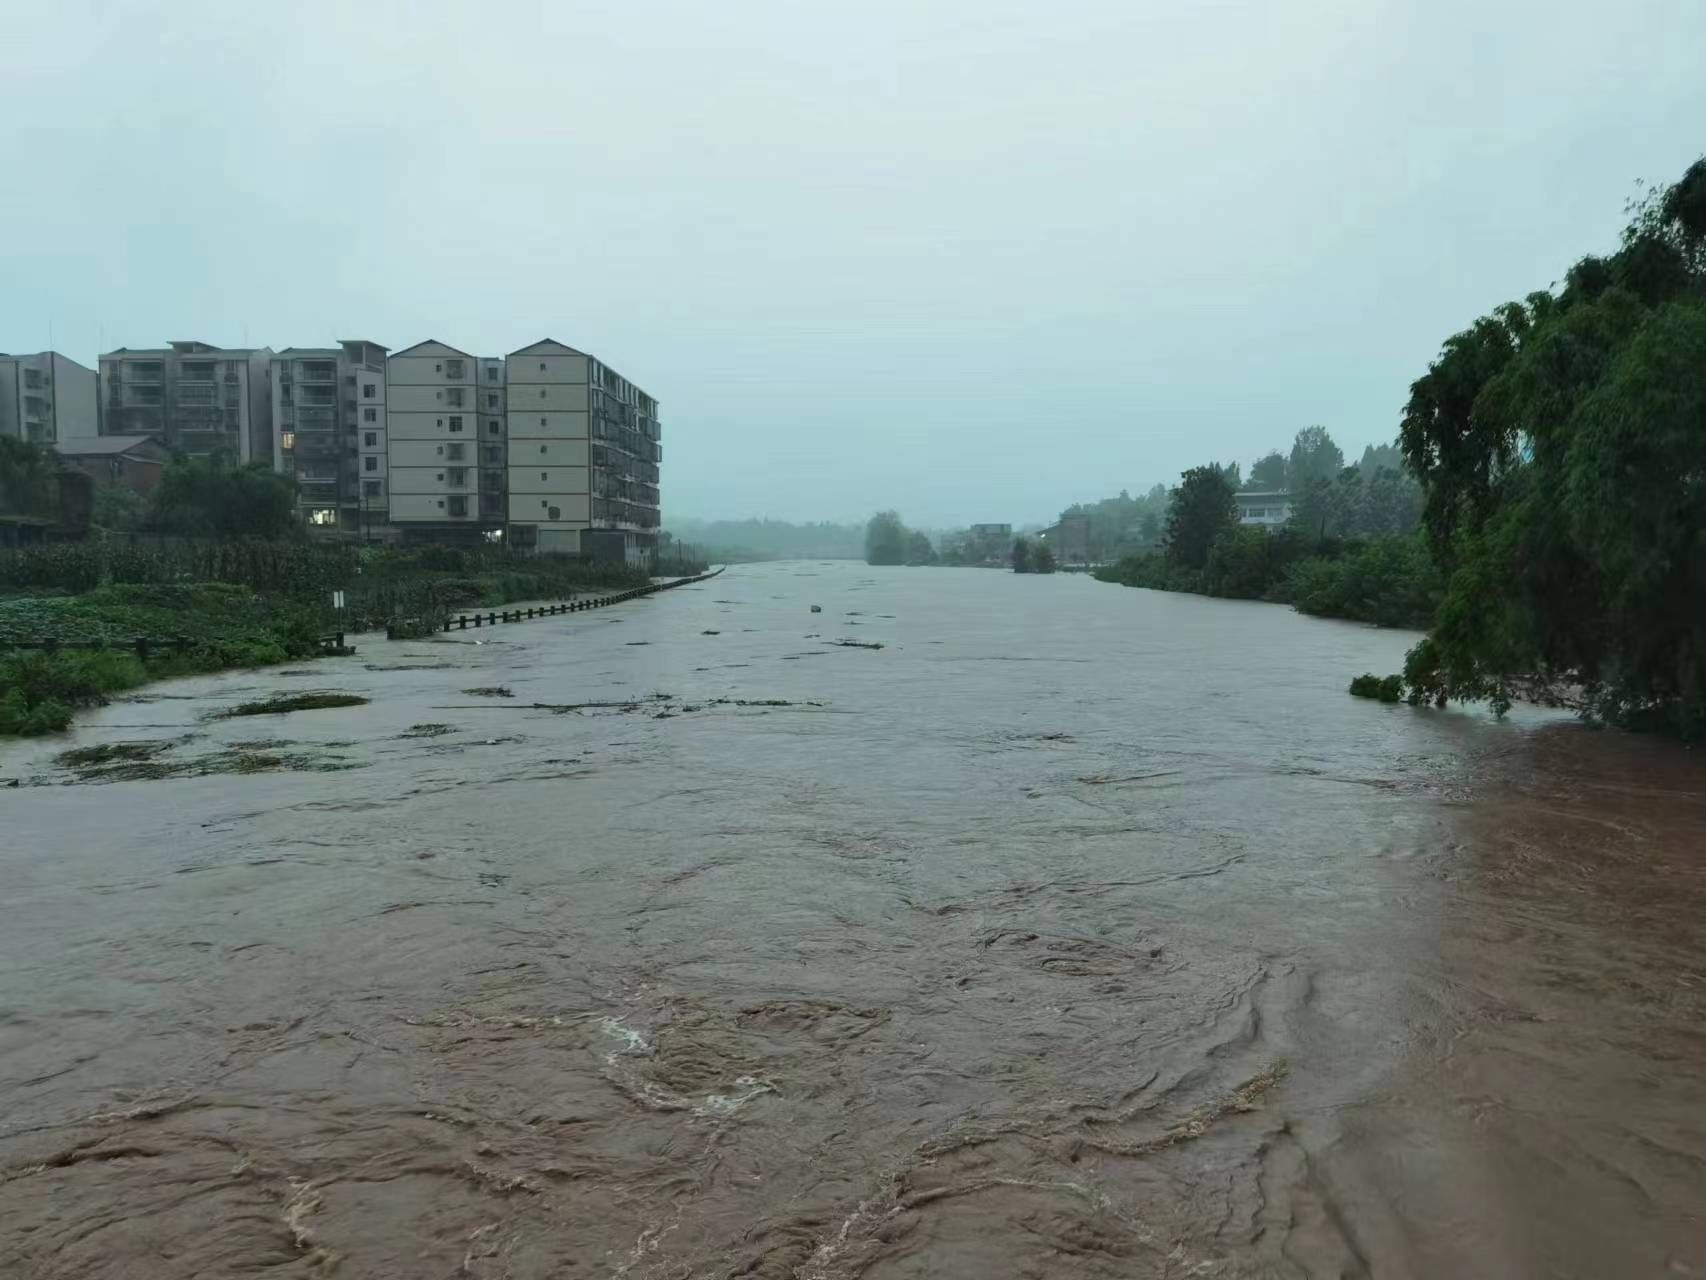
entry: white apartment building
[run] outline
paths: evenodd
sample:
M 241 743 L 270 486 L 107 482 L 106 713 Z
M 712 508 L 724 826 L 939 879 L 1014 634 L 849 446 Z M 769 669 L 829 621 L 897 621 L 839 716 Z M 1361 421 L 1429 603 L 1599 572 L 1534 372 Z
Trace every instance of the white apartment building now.
M 506 362 L 508 391 L 508 537 L 512 545 L 638 564 L 649 558 L 657 543 L 661 433 L 655 400 L 593 357 L 549 338 L 511 353 Z
M 386 347 L 364 339 L 347 339 L 332 347 L 290 347 L 275 353 L 270 360 L 271 417 L 275 427 L 269 459 L 276 470 L 297 480 L 299 510 L 311 531 L 369 535 L 387 524 Z
M 386 442 L 389 521 L 406 536 L 445 535 L 461 528 L 468 537 L 501 529 L 501 505 L 489 497 L 482 507 L 480 444 L 487 439 L 502 440 L 503 424 L 495 409 L 482 413 L 491 381 L 482 381 L 481 374 L 497 367 L 498 410 L 502 405 L 502 360 L 495 358 L 482 359 L 431 339 L 390 355 L 386 365 Z
M 194 455 L 221 451 L 241 463 L 273 461 L 272 397 L 269 388 L 271 350 L 267 348 L 228 349 L 186 339 L 158 349 L 119 349 L 100 356 L 100 435 L 150 435 L 161 439 L 167 447 Z
M 46 445 L 66 440 L 95 437 L 99 434 L 98 383 L 96 372 L 52 350 L 32 354 L 0 355 L 0 434 Z

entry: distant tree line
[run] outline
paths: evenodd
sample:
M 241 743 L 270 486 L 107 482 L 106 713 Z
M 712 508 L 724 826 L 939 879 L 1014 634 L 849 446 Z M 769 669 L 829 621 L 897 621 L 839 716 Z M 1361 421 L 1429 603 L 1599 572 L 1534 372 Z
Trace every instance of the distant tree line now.
M 873 515 L 867 523 L 865 535 L 865 560 L 872 565 L 924 565 L 937 563 L 937 551 L 929 535 L 919 530 L 908 529 L 896 511 L 888 510 Z
M 770 559 L 858 559 L 864 555 L 864 528 L 857 524 L 841 524 L 829 522 L 799 523 L 767 519 L 713 520 L 673 517 L 668 525 L 678 541 L 715 550 L 712 558 L 721 563 Z
M 1243 483 L 1237 464 L 1206 463 L 1182 473 L 1180 484 L 1168 492 L 1163 523 L 1155 541 L 1098 571 L 1098 577 L 1127 585 L 1292 603 L 1302 611 L 1397 626 L 1424 627 L 1430 618 L 1439 585 L 1417 531 L 1422 498 L 1419 486 L 1405 471 L 1396 446 L 1368 446 L 1357 464 L 1345 466 L 1343 453 L 1324 426 L 1310 426 L 1297 433 L 1288 452 L 1273 451 L 1256 461 Z M 1239 524 L 1237 495 L 1241 492 L 1282 492 L 1290 495 L 1291 515 L 1281 529 Z

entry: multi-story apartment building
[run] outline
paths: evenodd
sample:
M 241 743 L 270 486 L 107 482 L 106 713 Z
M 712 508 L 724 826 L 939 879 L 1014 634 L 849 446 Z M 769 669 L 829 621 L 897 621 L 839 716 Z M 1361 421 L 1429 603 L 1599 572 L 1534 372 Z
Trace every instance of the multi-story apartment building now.
M 225 349 L 197 341 L 174 341 L 162 349 L 119 349 L 100 356 L 100 433 L 104 435 L 151 435 L 161 438 L 169 448 L 194 455 L 221 452 L 240 462 L 273 461 L 272 398 L 268 390 L 270 348 Z
M 386 367 L 386 438 L 390 523 L 407 538 L 473 538 L 502 528 L 501 493 L 491 494 L 481 485 L 482 442 L 502 439 L 502 359 L 477 357 L 431 339 L 390 355 Z
M 656 401 L 596 358 L 548 338 L 511 354 L 506 361 L 508 392 L 508 538 L 512 545 L 640 564 L 654 552 L 657 540 L 661 435 Z
M 66 440 L 95 437 L 99 432 L 97 376 L 94 371 L 54 351 L 20 355 L 0 355 L 0 434 L 49 445 Z
M 298 505 L 311 531 L 369 534 L 387 522 L 386 347 L 367 340 L 339 340 L 337 347 L 287 348 L 272 355 L 270 362 L 271 417 L 275 427 L 270 460 L 275 469 L 297 479 Z

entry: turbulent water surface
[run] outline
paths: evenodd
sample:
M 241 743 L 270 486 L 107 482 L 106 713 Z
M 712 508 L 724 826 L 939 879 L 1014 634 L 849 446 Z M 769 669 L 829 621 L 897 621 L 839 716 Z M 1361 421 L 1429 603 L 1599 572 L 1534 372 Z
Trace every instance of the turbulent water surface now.
M 1507 721 L 1358 702 L 1342 692 L 1350 674 L 1396 670 L 1410 636 L 1306 619 L 1281 608 L 1120 589 L 1076 577 L 789 564 L 757 567 L 605 611 L 399 644 L 367 636 L 353 658 L 161 685 L 84 720 L 69 738 L 0 748 L 0 919 L 0 1275 L 25 1277 L 643 1277 L 1706 1276 L 1706 777 L 1692 755 L 1530 713 Z M 366 695 L 369 705 L 229 720 L 215 713 L 261 695 L 324 689 Z M 65 749 L 124 741 L 136 757 L 69 767 Z

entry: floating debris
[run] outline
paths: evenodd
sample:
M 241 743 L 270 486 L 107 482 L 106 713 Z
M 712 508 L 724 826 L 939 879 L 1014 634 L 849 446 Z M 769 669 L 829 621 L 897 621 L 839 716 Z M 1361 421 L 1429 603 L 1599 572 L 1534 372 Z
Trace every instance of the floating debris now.
M 825 642 L 831 645 L 841 647 L 879 650 L 885 647 L 882 642 L 868 642 L 845 638 Z
M 57 763 L 70 768 L 88 768 L 116 763 L 147 760 L 171 747 L 173 742 L 166 740 L 146 740 L 140 741 L 101 744 L 65 751 L 56 756 Z
M 301 694 L 278 694 L 266 699 L 240 704 L 219 714 L 223 718 L 289 713 L 301 710 L 337 708 L 369 704 L 370 699 L 360 695 L 324 692 L 313 692 Z
M 504 686 L 489 686 L 464 689 L 463 693 L 472 696 L 513 698 L 514 694 L 512 690 Z
M 442 736 L 455 732 L 454 727 L 448 724 L 433 722 L 414 724 L 406 731 L 398 735 L 399 738 L 407 739 L 430 738 Z
M 721 634 L 719 630 L 707 629 L 701 632 L 702 635 L 711 636 L 716 636 Z

